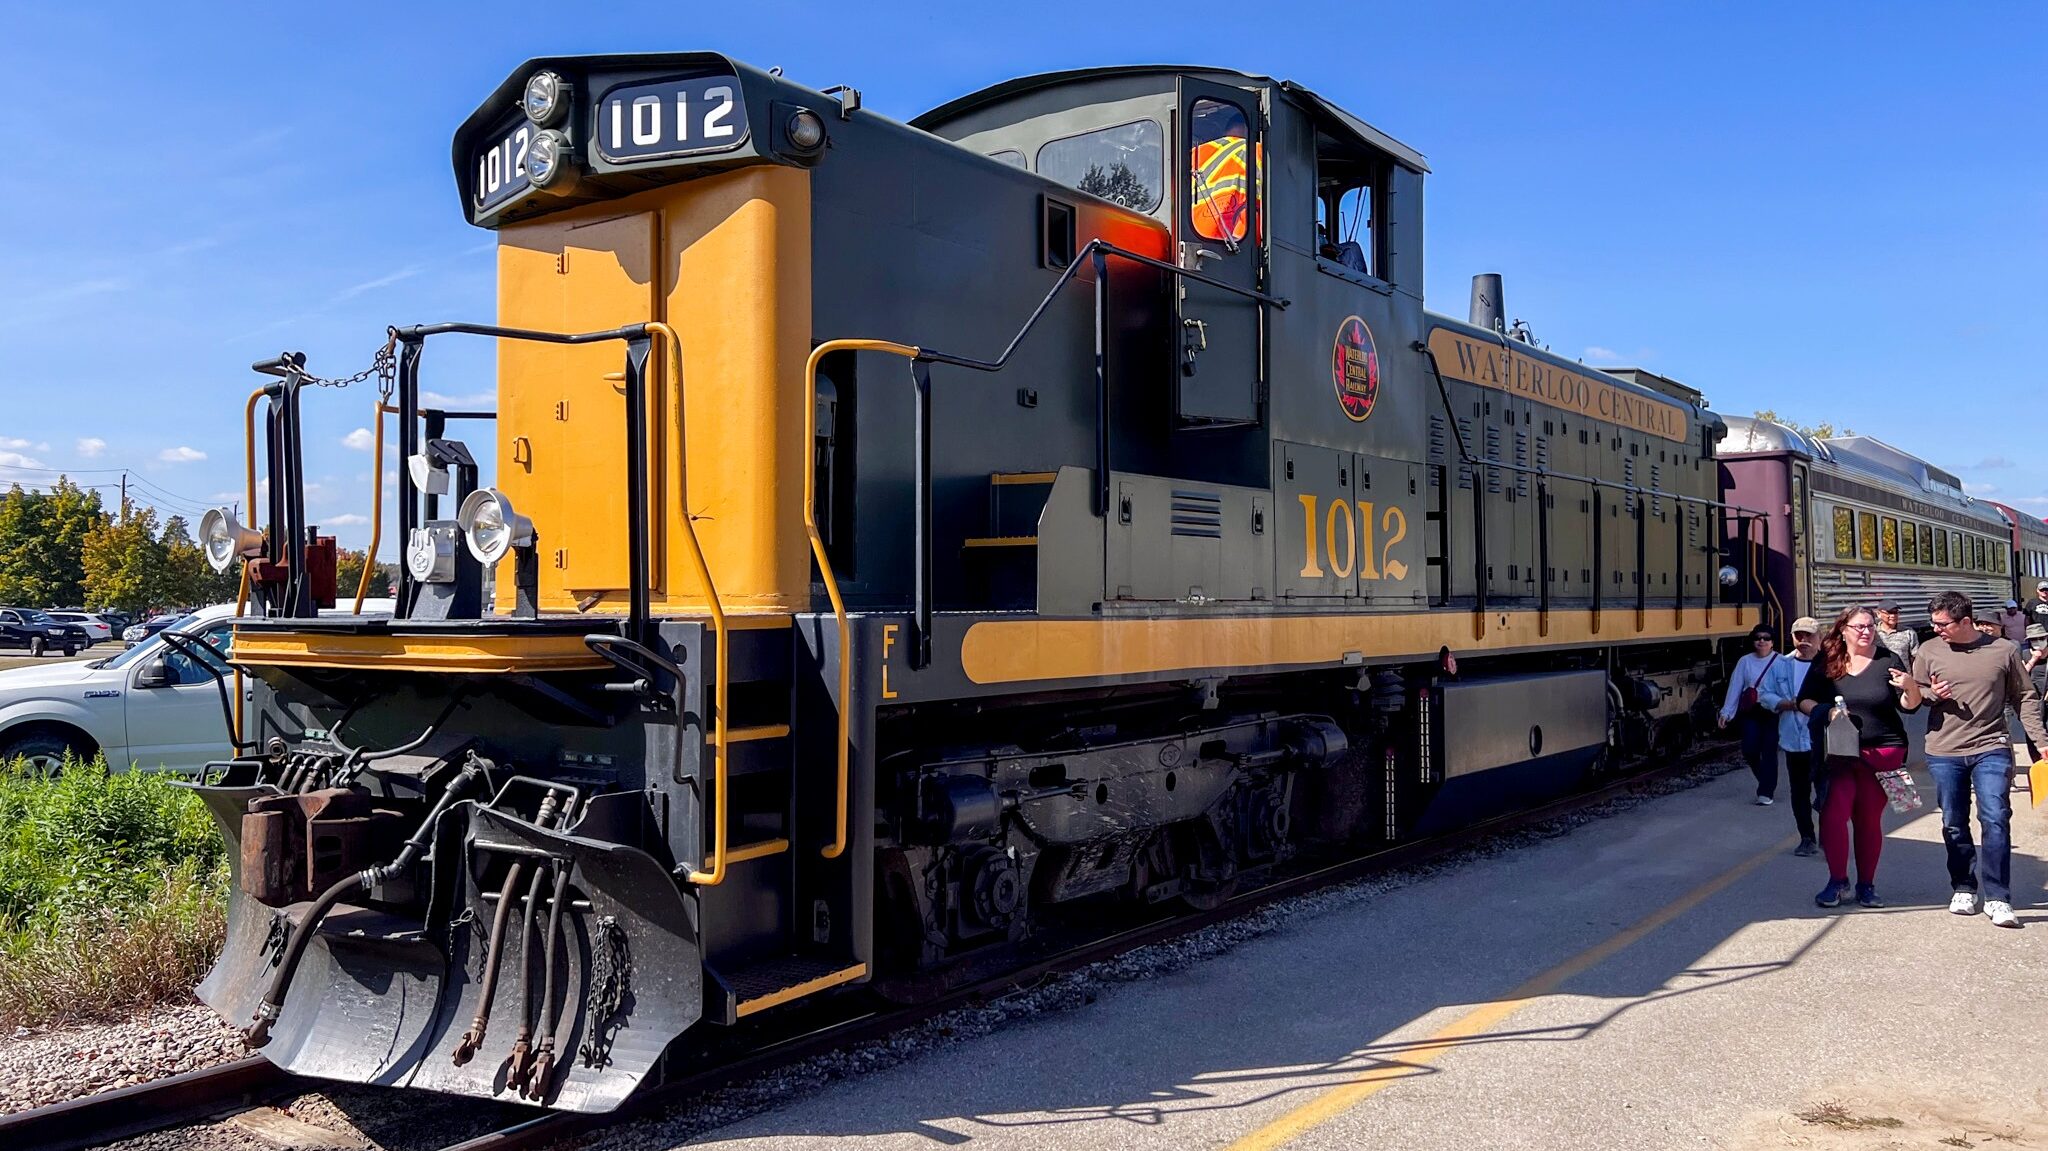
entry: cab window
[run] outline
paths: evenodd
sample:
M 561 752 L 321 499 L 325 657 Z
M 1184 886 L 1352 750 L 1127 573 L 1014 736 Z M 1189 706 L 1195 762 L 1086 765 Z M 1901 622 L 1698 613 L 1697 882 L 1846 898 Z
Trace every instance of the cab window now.
M 1199 237 L 1226 242 L 1232 248 L 1247 235 L 1250 201 L 1250 164 L 1249 129 L 1244 112 L 1232 103 L 1200 98 L 1190 106 L 1190 212 L 1194 231 Z
M 1382 210 L 1387 167 L 1383 160 L 1350 143 L 1317 133 L 1315 230 L 1318 256 L 1364 276 L 1380 276 Z
M 1164 136 L 1158 122 L 1143 120 L 1050 141 L 1039 148 L 1035 160 L 1036 172 L 1060 183 L 1143 213 L 1158 208 L 1164 189 Z

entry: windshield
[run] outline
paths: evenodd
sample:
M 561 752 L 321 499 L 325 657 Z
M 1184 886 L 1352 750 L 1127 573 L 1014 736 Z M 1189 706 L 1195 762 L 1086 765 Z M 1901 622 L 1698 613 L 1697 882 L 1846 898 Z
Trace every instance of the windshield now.
M 118 655 L 100 663 L 101 667 L 123 667 L 162 650 L 165 645 L 159 632 L 143 642 L 137 643 Z M 192 617 L 188 615 L 179 617 L 168 625 L 164 630 L 181 630 L 192 621 Z
M 45 624 L 54 622 L 47 614 L 41 611 L 32 609 L 21 609 L 19 613 L 25 623 L 36 624 Z

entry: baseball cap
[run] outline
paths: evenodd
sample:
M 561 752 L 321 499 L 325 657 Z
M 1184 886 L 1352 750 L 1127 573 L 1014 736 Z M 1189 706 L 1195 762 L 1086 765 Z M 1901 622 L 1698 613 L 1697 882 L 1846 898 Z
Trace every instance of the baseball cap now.
M 2011 609 L 2017 609 L 2019 605 L 2018 601 L 2009 599 L 2005 603 L 2006 608 Z
M 2036 584 L 2037 590 L 2042 589 L 2048 589 L 2048 580 L 2044 580 Z
M 1814 617 L 1806 616 L 1793 621 L 1790 630 L 1795 636 L 1801 634 L 1817 635 L 1820 629 L 1820 625 Z M 2048 632 L 2048 627 L 2043 629 Z
M 1885 600 L 1878 605 L 1878 610 L 1887 613 L 1897 613 L 1900 609 L 1899 601 L 1893 600 Z

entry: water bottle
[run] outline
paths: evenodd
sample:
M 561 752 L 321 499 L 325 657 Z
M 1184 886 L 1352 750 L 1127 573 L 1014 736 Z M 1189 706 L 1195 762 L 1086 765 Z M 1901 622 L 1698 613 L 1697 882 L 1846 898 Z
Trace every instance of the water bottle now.
M 1828 717 L 1831 723 L 1837 720 L 1846 718 L 1848 714 L 1844 697 L 1838 695 L 1834 697 L 1834 702 Z

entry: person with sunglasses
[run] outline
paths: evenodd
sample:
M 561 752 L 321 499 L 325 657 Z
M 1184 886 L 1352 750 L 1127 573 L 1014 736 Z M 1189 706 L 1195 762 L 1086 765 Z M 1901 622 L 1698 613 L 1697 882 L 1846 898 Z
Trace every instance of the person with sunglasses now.
M 1807 857 L 1819 854 L 1813 819 L 1815 795 L 1811 737 L 1807 719 L 1799 709 L 1797 696 L 1817 652 L 1819 625 L 1813 617 L 1796 618 L 1790 628 L 1795 651 L 1766 670 L 1760 681 L 1759 698 L 1766 712 L 1775 715 L 1778 745 L 1785 763 L 1793 815 L 1800 839 L 1792 854 Z
M 1862 907 L 1884 907 L 1874 884 L 1883 841 L 1882 814 L 1888 800 L 1877 775 L 1903 768 L 1909 748 L 1903 714 L 1922 705 L 1921 686 L 1892 652 L 1878 641 L 1876 612 L 1868 607 L 1852 607 L 1840 613 L 1826 634 L 1799 693 L 1799 708 L 1815 723 L 1810 736 L 1817 755 L 1827 749 L 1826 728 L 1830 722 L 1849 722 L 1855 731 L 1858 756 L 1825 755 L 1826 793 L 1819 821 L 1820 844 L 1829 868 L 1829 882 L 1814 899 L 1818 907 L 1837 907 L 1849 891 L 1848 869 L 1852 839 L 1857 872 L 1855 899 Z M 1835 699 L 1842 698 L 1846 711 L 1842 719 L 1830 718 Z
M 1762 705 L 1760 690 L 1763 678 L 1781 659 L 1774 649 L 1775 633 L 1770 627 L 1759 623 L 1750 633 L 1753 649 L 1738 660 L 1731 674 L 1718 720 L 1721 729 L 1739 718 L 1742 751 L 1756 781 L 1755 805 L 1768 806 L 1774 802 L 1778 772 L 1778 719 Z
M 1952 590 L 1936 596 L 1928 606 L 1937 637 L 1921 647 L 1914 661 L 1913 674 L 1932 698 L 1926 743 L 1927 759 L 1942 809 L 1944 840 L 1953 895 L 1949 910 L 1967 917 L 1982 909 L 1995 926 L 2015 928 L 2022 926 L 2010 903 L 2010 786 L 2015 762 L 2006 709 L 2017 710 L 2024 731 L 2035 746 L 2048 747 L 2039 696 L 2016 645 L 1999 635 L 1983 635 L 1975 625 L 1972 601 Z M 1973 790 L 1982 837 L 1981 851 L 1973 840 L 1969 820 Z

